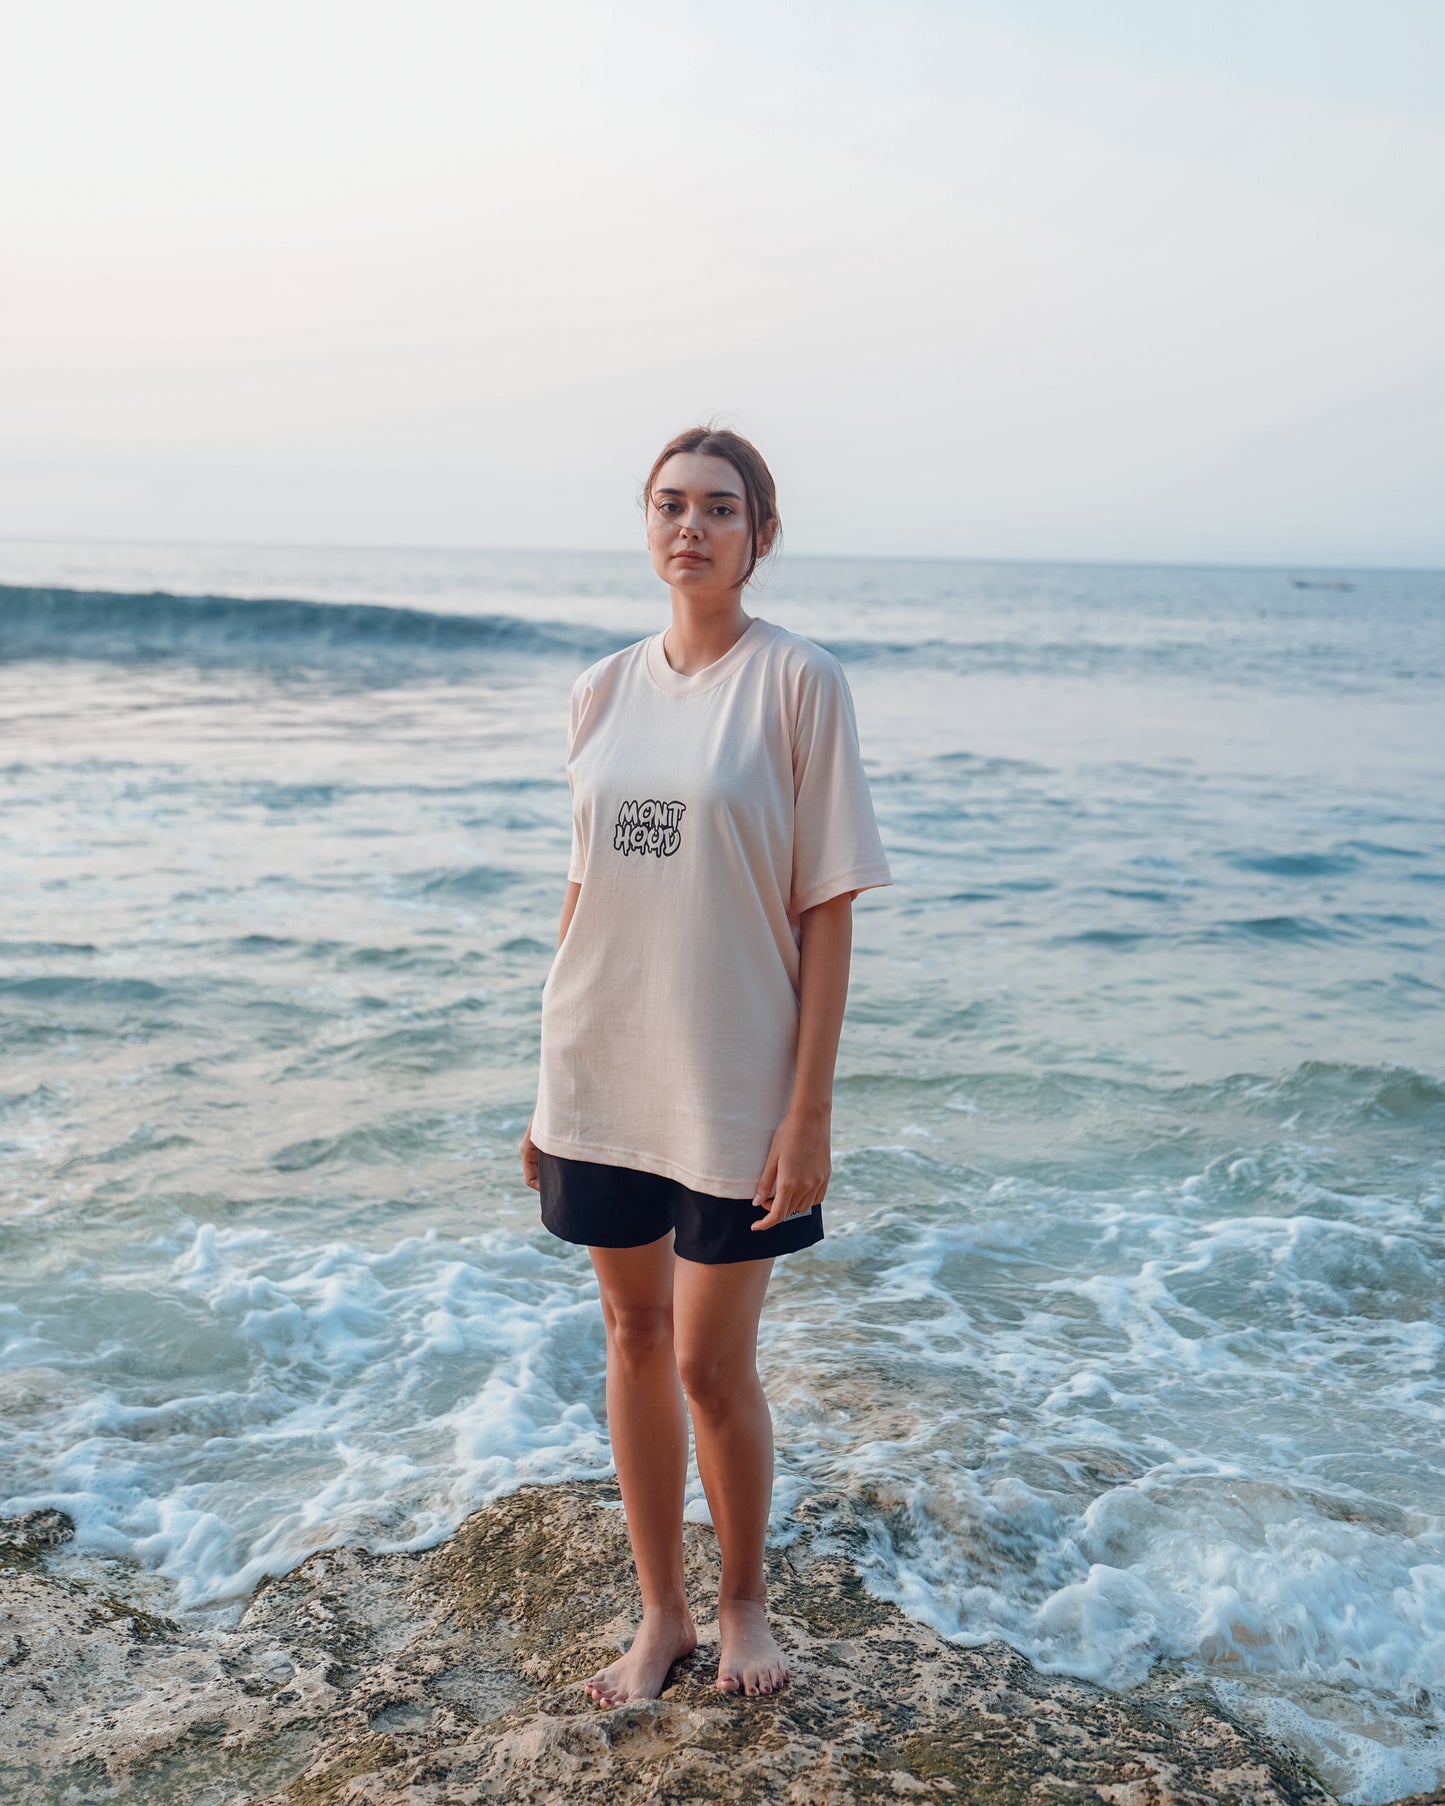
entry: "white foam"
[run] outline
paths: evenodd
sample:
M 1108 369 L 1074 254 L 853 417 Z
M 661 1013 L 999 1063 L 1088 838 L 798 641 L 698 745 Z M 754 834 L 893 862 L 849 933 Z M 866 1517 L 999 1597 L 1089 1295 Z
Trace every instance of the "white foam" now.
M 1351 1476 L 1376 1478 L 1392 1439 L 1404 1497 L 1428 1497 L 1438 1462 L 1440 1326 L 1427 1314 L 1435 1289 L 1423 1222 L 1396 1204 L 1348 1221 L 1313 1215 L 1186 1216 L 1150 1194 L 1076 1199 L 1024 1189 L 1002 1234 L 988 1202 L 974 1221 L 941 1225 L 895 1209 L 879 1210 L 852 1230 L 831 1231 L 815 1265 L 858 1263 L 871 1283 L 831 1325 L 838 1345 L 819 1333 L 811 1295 L 796 1327 L 774 1306 L 764 1324 L 773 1373 L 807 1375 L 772 1386 L 792 1433 L 778 1438 L 790 1461 L 864 1495 L 875 1511 L 865 1567 L 873 1590 L 962 1643 L 1001 1637 L 1044 1668 L 1127 1689 L 1167 1658 L 1214 1676 L 1244 1676 L 1268 1698 L 1297 1701 L 1325 1725 L 1365 1706 L 1371 1722 L 1403 1724 L 1445 1672 L 1445 1518 L 1358 1491 Z M 1335 1756 L 1340 1797 L 1365 1803 L 1383 1797 L 1347 1737 Z M 1431 1779 L 1430 1762 L 1444 1753 L 1424 1725 L 1408 1773 Z M 1407 1774 L 1390 1757 L 1385 1788 Z
M 191 1325 L 202 1331 L 211 1368 L 249 1382 L 137 1405 L 103 1382 L 70 1408 L 24 1428 L 18 1454 L 36 1482 L 0 1507 L 9 1514 L 52 1503 L 74 1516 L 83 1548 L 134 1557 L 174 1581 L 181 1609 L 246 1596 L 264 1575 L 284 1573 L 316 1548 L 359 1539 L 379 1550 L 426 1547 L 445 1536 L 469 1510 L 525 1480 L 610 1472 L 610 1451 L 598 1412 L 603 1340 L 590 1267 L 503 1233 L 491 1233 L 459 1247 L 427 1232 L 378 1253 L 338 1240 L 309 1248 L 262 1229 L 227 1229 L 206 1223 L 166 1240 L 168 1295 L 188 1300 Z M 35 1360 L 49 1345 L 33 1335 L 16 1339 Z
M 838 1220 L 808 1262 L 779 1267 L 762 1340 L 779 1453 L 773 1533 L 787 1540 L 791 1506 L 821 1483 L 845 1487 L 864 1503 L 868 1584 L 947 1636 L 975 1644 L 1001 1636 L 1045 1669 L 1128 1688 L 1168 1658 L 1302 1713 L 1276 1723 L 1330 1744 L 1340 1796 L 1367 1806 L 1405 1776 L 1430 1780 L 1434 1732 L 1383 1745 L 1369 1724 L 1405 1725 L 1445 1668 L 1445 1521 L 1355 1487 L 1394 1460 L 1405 1498 L 1418 1497 L 1438 1448 L 1440 1327 L 1418 1302 L 1431 1296 L 1419 1238 L 1397 1207 L 1342 1221 L 1315 1214 L 1221 1216 L 1208 1197 L 1075 1197 L 1015 1180 L 940 1221 L 892 1206 Z M 5 1364 L 35 1377 L 37 1409 L 17 1422 L 11 1453 L 28 1482 L 1 1510 L 56 1504 L 76 1517 L 83 1551 L 136 1557 L 173 1582 L 181 1608 L 239 1599 L 316 1548 L 347 1542 L 382 1550 L 432 1546 L 478 1505 L 528 1480 L 611 1473 L 603 1415 L 604 1346 L 594 1276 L 584 1256 L 532 1231 L 446 1240 L 430 1230 L 383 1247 L 191 1221 L 135 1251 L 128 1270 L 67 1275 L 70 1302 L 32 1316 L 14 1302 L 4 1310 Z M 709 1521 L 694 1468 L 687 1516 Z
M 1373 1708 L 1367 1696 L 1359 1700 L 1352 1711 L 1336 1696 L 1329 1701 L 1330 1712 L 1311 1712 L 1300 1700 L 1246 1682 L 1215 1678 L 1210 1683 L 1224 1708 L 1283 1746 L 1301 1751 L 1312 1764 L 1327 1788 L 1354 1806 L 1379 1806 L 1434 1789 L 1445 1766 L 1445 1733 L 1433 1719 L 1424 1716 L 1413 1725 L 1396 1711 L 1385 1713 Z

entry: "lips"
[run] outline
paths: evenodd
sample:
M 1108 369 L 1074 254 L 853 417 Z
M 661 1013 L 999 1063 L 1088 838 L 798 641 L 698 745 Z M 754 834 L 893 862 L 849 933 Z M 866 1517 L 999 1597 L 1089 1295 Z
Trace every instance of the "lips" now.
M 681 552 L 674 555 L 675 561 L 687 563 L 698 563 L 707 561 L 702 554 L 687 552 Z

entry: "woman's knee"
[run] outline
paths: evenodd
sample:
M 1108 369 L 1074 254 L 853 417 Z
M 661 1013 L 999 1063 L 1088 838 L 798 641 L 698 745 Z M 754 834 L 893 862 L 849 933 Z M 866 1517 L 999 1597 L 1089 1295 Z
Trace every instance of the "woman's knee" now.
M 626 1364 L 650 1361 L 665 1349 L 670 1351 L 673 1337 L 673 1312 L 668 1306 L 613 1305 L 604 1309 L 609 1348 Z
M 713 1348 L 684 1347 L 678 1350 L 678 1368 L 683 1387 L 691 1403 L 708 1416 L 723 1415 L 752 1394 L 759 1384 L 755 1363 L 750 1355 Z

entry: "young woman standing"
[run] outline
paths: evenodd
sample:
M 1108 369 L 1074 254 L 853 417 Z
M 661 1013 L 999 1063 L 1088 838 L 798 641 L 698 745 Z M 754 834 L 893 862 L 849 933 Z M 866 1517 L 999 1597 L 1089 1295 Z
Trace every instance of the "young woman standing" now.
M 572 689 L 567 754 L 574 838 L 557 952 L 543 990 L 539 1101 L 521 1147 L 523 1171 L 554 1234 L 587 1246 L 598 1278 L 606 1332 L 608 1425 L 642 1597 L 643 1620 L 625 1655 L 587 1680 L 588 1695 L 606 1706 L 660 1695 L 671 1665 L 697 1645 L 684 1587 L 682 1531 L 690 1407 L 699 1467 L 721 1551 L 718 1688 L 762 1695 L 785 1685 L 789 1668 L 767 1624 L 763 1555 L 773 1476 L 772 1424 L 754 1361 L 759 1318 L 774 1259 L 819 1241 L 830 1166 L 831 1095 L 851 957 L 851 900 L 863 889 L 892 883 L 861 762 L 852 697 L 838 660 L 813 642 L 742 610 L 743 590 L 780 530 L 773 480 L 756 448 L 730 431 L 695 428 L 673 438 L 655 462 L 644 491 L 650 557 L 671 595 L 671 627 L 595 662 Z

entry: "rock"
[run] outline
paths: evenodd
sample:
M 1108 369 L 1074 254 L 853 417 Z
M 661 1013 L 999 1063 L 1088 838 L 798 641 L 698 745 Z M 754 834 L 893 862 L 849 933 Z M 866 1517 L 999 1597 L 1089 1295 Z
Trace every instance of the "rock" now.
M 1201 1687 L 1164 1682 L 1124 1694 L 1040 1673 L 1007 1645 L 954 1646 L 867 1593 L 851 1555 L 865 1535 L 847 1498 L 823 1493 L 802 1503 L 800 1538 L 769 1555 L 770 1610 L 795 1678 L 779 1696 L 747 1699 L 715 1689 L 716 1624 L 700 1617 L 700 1648 L 674 1669 L 661 1699 L 603 1711 L 582 1694 L 580 1680 L 624 1646 L 638 1609 L 624 1522 L 606 1483 L 528 1487 L 478 1511 L 436 1549 L 389 1556 L 349 1548 L 321 1551 L 257 1591 L 232 1629 L 159 1615 L 64 1576 L 67 1521 L 57 1512 L 0 1525 L 0 1555 L 18 1571 L 0 1582 L 0 1797 L 31 1800 L 185 1800 L 189 1806 L 362 1806 L 363 1802 L 469 1806 L 474 1802 L 775 1801 L 817 1806 L 859 1801 L 937 1801 L 1128 1806 L 1322 1806 L 1332 1798 L 1300 1760 L 1225 1718 Z M 689 1591 L 697 1609 L 716 1597 L 717 1545 L 710 1529 L 686 1527 Z
M 74 1525 L 66 1513 L 52 1509 L 30 1511 L 19 1518 L 0 1520 L 0 1566 L 33 1569 L 40 1566 L 44 1553 L 74 1538 Z

